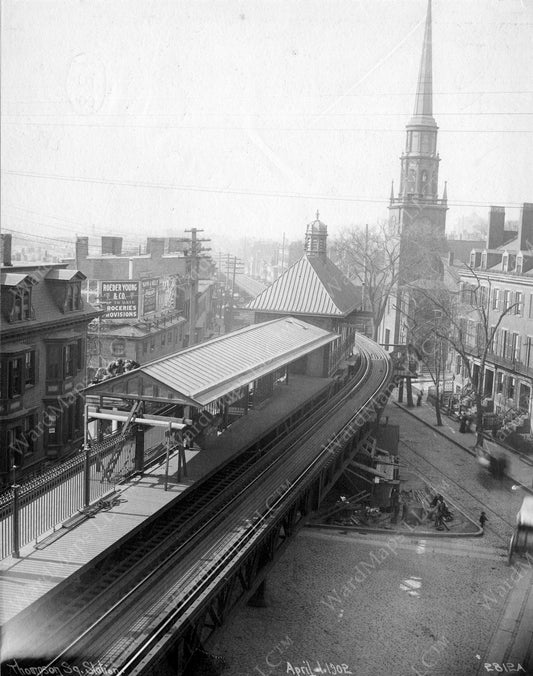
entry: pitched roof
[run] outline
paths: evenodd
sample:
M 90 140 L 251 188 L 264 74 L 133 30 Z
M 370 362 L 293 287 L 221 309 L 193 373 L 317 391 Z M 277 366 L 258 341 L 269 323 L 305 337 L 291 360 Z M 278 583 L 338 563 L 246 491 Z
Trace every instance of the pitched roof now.
M 89 387 L 86 391 L 88 395 L 104 392 L 127 392 L 126 382 L 140 378 L 146 384 L 156 384 L 163 392 L 162 396 L 168 396 L 169 391 L 180 396 L 186 401 L 202 407 L 245 385 L 292 362 L 310 352 L 338 339 L 338 335 L 291 317 L 252 325 L 231 333 L 223 335 L 144 365 L 134 371 L 120 375 Z
M 46 275 L 46 279 L 49 280 L 72 281 L 74 279 L 85 280 L 86 276 L 82 272 L 78 270 L 68 269 L 51 269 Z
M 304 256 L 246 306 L 250 310 L 291 314 L 334 316 L 344 317 L 361 305 L 361 290 L 352 283 L 328 258 Z

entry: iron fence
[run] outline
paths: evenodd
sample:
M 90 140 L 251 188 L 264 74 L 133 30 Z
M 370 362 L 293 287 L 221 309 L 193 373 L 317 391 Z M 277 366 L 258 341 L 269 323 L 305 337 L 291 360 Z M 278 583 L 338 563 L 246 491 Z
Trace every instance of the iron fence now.
M 0 496 L 0 560 L 12 555 L 18 556 L 20 548 L 38 540 L 61 527 L 65 521 L 114 488 L 118 482 L 131 475 L 135 470 L 135 440 L 132 433 L 125 436 L 117 432 L 78 454 L 59 466 L 53 468 L 42 475 L 29 480 L 20 485 L 16 484 Z M 153 435 L 156 442 L 158 435 Z

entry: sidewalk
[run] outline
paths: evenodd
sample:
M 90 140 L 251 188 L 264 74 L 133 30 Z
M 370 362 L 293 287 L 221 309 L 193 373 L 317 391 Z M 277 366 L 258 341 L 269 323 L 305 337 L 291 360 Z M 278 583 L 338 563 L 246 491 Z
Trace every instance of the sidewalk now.
M 480 660 L 479 667 L 476 673 L 480 675 L 492 671 L 496 672 L 511 671 L 515 673 L 533 674 L 533 589 L 531 585 L 533 578 L 530 562 L 517 557 L 512 566 L 505 570 L 504 584 L 509 586 L 510 590 L 485 654 L 479 656 Z M 425 403 L 418 407 L 408 408 L 405 403 L 398 403 L 394 392 L 392 403 L 409 415 L 417 419 L 473 456 L 476 437 L 475 432 L 460 433 L 458 423 L 443 414 L 443 427 L 437 427 L 434 407 Z M 507 458 L 507 469 L 506 474 L 513 482 L 533 494 L 533 464 L 530 459 L 491 441 L 490 445 Z
M 476 438 L 475 432 L 459 433 L 459 423 L 443 414 L 442 418 L 443 424 L 440 428 L 436 424 L 435 408 L 424 401 L 420 407 L 416 406 L 408 408 L 405 402 L 401 404 L 397 402 L 397 392 L 394 392 L 391 399 L 392 403 L 430 427 L 435 432 L 445 437 L 472 455 L 476 455 L 474 449 Z M 522 454 L 510 450 L 491 440 L 487 444 L 488 449 L 497 448 L 498 454 L 506 457 L 507 461 L 506 475 L 516 484 L 533 493 L 533 461 Z

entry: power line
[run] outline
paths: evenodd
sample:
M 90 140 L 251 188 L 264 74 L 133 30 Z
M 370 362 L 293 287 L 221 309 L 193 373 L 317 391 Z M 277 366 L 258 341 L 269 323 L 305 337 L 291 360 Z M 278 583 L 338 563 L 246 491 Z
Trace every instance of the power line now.
M 149 129 L 162 130 L 169 129 L 211 131 L 248 131 L 250 127 L 205 125 L 180 125 L 176 124 L 160 125 L 126 124 L 76 123 L 9 122 L 4 122 L 4 126 L 19 126 L 87 128 L 136 129 Z M 337 127 L 277 127 L 269 126 L 259 127 L 253 126 L 254 131 L 263 132 L 303 132 L 308 133 L 325 132 L 386 133 L 402 133 L 406 127 L 400 128 Z M 533 133 L 533 129 L 455 129 L 439 129 L 439 133 L 464 133 L 473 134 L 496 133 L 500 134 L 513 133 Z M 322 116 L 327 117 L 329 113 Z
M 230 194 L 257 197 L 266 197 L 300 199 L 307 199 L 342 202 L 388 204 L 390 199 L 382 198 L 366 198 L 347 195 L 325 195 L 275 191 L 257 191 L 240 189 L 205 187 L 207 186 L 181 185 L 152 182 L 111 179 L 104 179 L 92 177 L 80 177 L 21 171 L 6 170 L 5 174 L 31 178 L 102 185 L 112 185 L 124 187 L 139 188 L 220 194 Z M 490 207 L 494 203 L 469 201 L 451 200 L 447 204 L 454 206 Z M 498 201 L 498 205 L 510 208 L 521 207 L 523 203 L 509 203 L 503 204 Z

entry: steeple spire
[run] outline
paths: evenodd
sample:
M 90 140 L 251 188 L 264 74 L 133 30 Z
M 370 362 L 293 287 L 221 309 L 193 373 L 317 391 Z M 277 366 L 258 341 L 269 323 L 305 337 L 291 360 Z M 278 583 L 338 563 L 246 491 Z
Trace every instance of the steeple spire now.
M 425 124 L 436 125 L 433 116 L 433 109 L 432 62 L 432 31 L 431 0 L 428 0 L 424 39 L 417 86 L 413 116 L 409 124 Z

